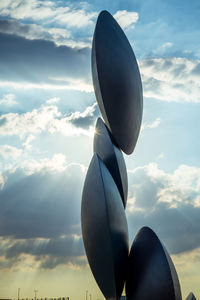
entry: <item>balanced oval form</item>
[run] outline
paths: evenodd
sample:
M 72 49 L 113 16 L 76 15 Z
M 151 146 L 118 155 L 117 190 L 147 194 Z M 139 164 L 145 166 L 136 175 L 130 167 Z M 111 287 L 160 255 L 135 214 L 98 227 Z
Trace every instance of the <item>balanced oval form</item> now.
M 186 297 L 186 300 L 196 300 L 196 298 L 192 292 Z
M 169 255 L 157 236 L 151 229 L 147 227 L 143 227 L 138 233 L 133 242 L 129 256 L 128 263 L 128 269 L 126 281 L 126 294 L 127 300 L 154 300 L 152 299 L 161 300 L 182 300 L 180 286 L 177 274 L 175 268 L 171 259 Z
M 128 183 L 126 167 L 123 155 L 121 151 L 114 145 L 111 139 L 112 139 L 108 130 L 101 118 L 98 118 L 95 129 L 94 142 L 93 146 L 94 152 L 96 152 L 100 158 L 104 163 L 108 169 L 114 180 L 117 186 L 121 196 L 124 206 L 125 207 L 126 207 L 128 187 Z
M 81 214 L 82 232 L 85 249 L 89 264 L 98 285 L 106 299 L 119 299 L 123 290 L 129 247 L 128 242 L 128 229 L 123 204 L 119 193 L 115 183 L 107 168 L 97 155 L 94 154 L 87 173 L 83 190 L 82 201 Z
M 93 38 L 92 53 L 92 75 L 95 92 L 98 104 L 104 120 L 107 126 L 111 132 L 118 147 L 128 154 L 132 153 L 137 141 L 141 125 L 143 105 L 142 86 L 138 65 L 133 51 L 129 42 L 121 28 L 108 11 L 102 11 L 98 18 Z

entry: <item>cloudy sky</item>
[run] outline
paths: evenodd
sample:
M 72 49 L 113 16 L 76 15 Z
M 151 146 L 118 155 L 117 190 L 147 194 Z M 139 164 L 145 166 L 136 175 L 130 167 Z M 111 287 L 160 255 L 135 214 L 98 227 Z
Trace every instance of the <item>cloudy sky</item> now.
M 142 128 L 137 145 L 133 154 L 125 157 L 128 171 L 129 185 L 129 198 L 126 212 L 127 216 L 131 243 L 138 229 L 144 225 L 150 226 L 158 235 L 172 256 L 179 276 L 184 297 L 192 290 L 199 298 L 200 270 L 200 141 L 198 132 L 200 127 L 200 25 L 199 21 L 200 7 L 199 0 L 188 1 L 174 0 L 167 1 L 157 0 L 117 0 L 113 1 L 99 0 L 78 1 L 1 0 L 0 5 L 0 279 L 0 297 L 17 297 L 17 291 L 20 287 L 20 297 L 33 297 L 36 288 L 40 297 L 49 297 L 70 296 L 72 300 L 85 300 L 86 289 L 93 299 L 104 300 L 94 280 L 88 267 L 81 236 L 80 219 L 81 192 L 88 165 L 92 156 L 92 146 L 95 121 L 99 115 L 92 84 L 90 60 L 91 44 L 95 23 L 99 12 L 104 9 L 112 13 L 126 33 L 137 57 L 142 77 L 144 96 L 144 111 Z

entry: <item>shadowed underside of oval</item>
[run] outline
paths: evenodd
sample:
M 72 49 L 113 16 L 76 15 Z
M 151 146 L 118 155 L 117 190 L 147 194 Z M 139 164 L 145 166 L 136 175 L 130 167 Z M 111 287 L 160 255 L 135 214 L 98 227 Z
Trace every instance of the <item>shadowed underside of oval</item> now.
M 196 300 L 196 298 L 192 292 L 186 297 L 186 300 Z
M 123 288 L 125 277 L 125 271 L 128 255 L 128 228 L 123 205 L 120 194 L 114 181 L 107 168 L 98 156 L 95 153 L 88 169 L 83 190 L 81 212 L 82 234 L 85 248 L 90 267 L 99 286 L 106 299 L 118 299 L 121 295 Z
M 104 163 L 108 169 L 114 180 L 117 186 L 123 201 L 124 207 L 126 206 L 127 199 L 128 183 L 126 167 L 123 155 L 119 149 L 114 145 L 111 139 L 109 132 L 101 118 L 98 118 L 95 129 L 94 142 L 93 146 L 94 152 L 96 152 L 100 158 Z
M 159 300 L 182 300 L 180 286 L 177 274 L 175 268 L 171 259 L 166 250 L 156 235 L 151 229 L 147 227 L 143 227 L 138 233 L 133 242 L 129 256 L 128 263 L 128 270 L 126 282 L 126 294 L 127 300 L 150 300 L 154 299 Z
M 119 148 L 123 150 L 127 154 L 132 153 L 136 144 L 140 129 L 142 117 L 143 104 L 142 85 L 139 70 L 135 56 L 129 42 L 121 28 L 112 16 L 106 11 L 102 11 L 98 18 L 93 38 L 92 53 L 92 74 L 94 87 L 96 96 L 104 121 L 111 132 Z

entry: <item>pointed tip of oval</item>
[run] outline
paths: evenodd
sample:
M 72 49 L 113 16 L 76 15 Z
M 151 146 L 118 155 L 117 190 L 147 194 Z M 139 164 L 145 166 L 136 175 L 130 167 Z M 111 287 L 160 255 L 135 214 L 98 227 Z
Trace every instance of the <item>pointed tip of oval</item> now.
M 149 227 L 148 226 L 144 226 L 138 231 L 137 235 L 138 237 L 142 237 L 142 236 L 147 238 L 151 238 L 150 237 L 154 239 L 154 240 L 158 240 L 160 244 L 161 243 L 162 244 L 159 238 L 155 232 Z
M 112 15 L 106 10 L 104 10 L 100 12 L 97 19 L 97 26 L 100 24 L 104 24 L 104 23 L 107 18 L 108 21 L 108 19 L 112 20 L 114 19 Z
M 106 10 L 102 10 L 99 14 L 98 18 L 101 17 L 107 16 L 111 16 L 112 18 L 112 15 Z
M 150 232 L 155 234 L 153 230 L 149 227 L 147 226 L 143 226 L 140 230 L 140 231 L 145 232 Z
M 98 124 L 104 124 L 104 123 L 101 117 L 98 117 L 96 121 L 96 128 Z

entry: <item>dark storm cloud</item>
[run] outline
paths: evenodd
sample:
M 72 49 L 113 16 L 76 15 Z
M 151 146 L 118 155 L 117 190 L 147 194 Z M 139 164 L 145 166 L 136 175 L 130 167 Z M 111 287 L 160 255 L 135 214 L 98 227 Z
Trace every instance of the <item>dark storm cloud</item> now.
M 25 254 L 32 255 L 35 259 L 35 261 L 40 261 L 40 268 L 46 268 L 51 269 L 61 264 L 66 264 L 70 263 L 74 265 L 78 265 L 78 266 L 86 264 L 86 259 L 81 257 L 85 255 L 82 238 L 80 238 L 70 235 L 72 236 L 68 236 L 53 238 L 46 240 L 30 239 L 17 241 L 11 246 L 4 249 L 4 255 L 7 261 L 10 261 L 10 266 L 15 264 L 15 262 L 19 260 L 21 254 Z
M 0 236 L 4 237 L 23 238 L 43 237 L 42 238 L 58 237 L 63 234 L 80 234 L 80 211 L 81 191 L 83 180 L 83 175 L 79 167 L 73 167 L 68 168 L 67 171 L 55 174 L 44 173 L 37 173 L 27 176 L 18 170 L 14 174 L 10 175 L 4 187 L 0 192 Z
M 0 76 L 0 80 L 5 81 L 38 83 L 43 84 L 59 84 L 57 79 L 76 78 L 83 78 L 86 80 L 90 74 L 90 50 L 87 48 L 79 49 L 72 48 L 65 46 L 56 46 L 53 42 L 42 40 L 30 40 L 14 35 L 0 33 L 0 63 L 1 69 Z
M 4 258 L 0 263 L 0 269 L 9 268 L 15 265 L 20 262 L 22 255 L 29 255 L 33 257 L 35 262 L 39 262 L 39 267 L 42 268 L 50 269 L 54 268 L 58 265 L 64 264 L 65 265 L 69 264 L 77 266 L 85 266 L 87 263 L 85 256 L 84 248 L 82 238 L 77 236 L 71 235 L 48 239 L 36 239 L 10 240 L 6 244 L 0 247 L 0 257 Z
M 155 176 L 152 176 L 147 168 L 142 168 L 137 170 L 134 174 L 130 174 L 129 179 L 130 189 L 129 187 L 131 197 L 135 197 L 134 206 L 128 211 L 128 219 L 129 229 L 132 240 L 139 229 L 144 226 L 149 226 L 155 231 L 168 250 L 173 254 L 179 253 L 200 247 L 200 207 L 196 205 L 196 201 L 199 195 L 199 188 L 195 186 L 196 184 L 195 171 L 193 176 L 192 187 L 188 183 L 188 186 L 184 187 L 180 184 L 180 179 L 176 177 L 176 173 L 171 175 L 164 173 L 164 172 Z M 185 175 L 183 171 L 183 179 Z
M 148 226 L 152 228 L 156 233 L 167 249 L 171 254 L 175 254 L 194 249 L 197 247 L 200 247 L 200 209 L 193 206 L 187 205 L 183 205 L 178 208 L 170 208 L 166 205 L 162 204 L 158 204 L 156 208 L 148 213 L 140 212 L 137 211 L 129 216 L 128 219 L 130 231 L 133 239 L 136 233 L 140 228 L 144 226 Z M 146 198 L 148 199 L 148 194 L 146 194 Z
M 23 24 L 14 20 L 0 20 L 0 32 L 4 33 L 20 35 L 25 35 L 29 33 L 32 33 L 36 31 L 36 28 L 39 28 L 39 26 L 32 24 Z M 40 36 L 42 37 L 41 33 L 39 31 L 38 35 L 38 39 Z
M 19 170 L 8 176 L 7 182 L 0 192 L 0 234 L 4 241 L 0 246 L 0 256 L 4 258 L 0 267 L 5 268 L 17 264 L 24 255 L 31 255 L 35 261 L 39 262 L 40 268 L 54 268 L 58 265 L 70 265 L 82 266 L 86 263 L 81 235 L 80 220 L 81 193 L 85 174 L 80 171 L 80 166 L 72 166 L 63 171 L 55 173 L 44 170 L 28 176 Z M 198 205 L 200 189 L 198 183 L 200 171 L 197 167 L 181 166 L 171 174 L 161 171 L 155 163 L 150 165 L 138 168 L 129 173 L 129 200 L 127 208 L 128 221 L 131 243 L 137 231 L 143 226 L 149 226 L 155 231 L 170 253 L 174 254 L 200 247 L 200 206 Z
M 82 239 L 72 236 L 64 236 L 66 237 L 61 237 L 53 238 L 49 240 L 45 240 L 29 239 L 21 241 L 16 241 L 12 246 L 7 248 L 5 253 L 6 257 L 7 258 L 11 258 L 16 257 L 23 253 L 26 254 L 30 254 L 36 256 L 41 256 L 48 255 L 60 257 L 73 256 L 79 256 L 84 255 L 84 251 Z
M 47 269 L 52 269 L 59 265 L 65 265 L 70 264 L 70 266 L 81 267 L 85 267 L 87 264 L 87 260 L 84 256 L 84 258 L 80 257 L 55 257 L 49 256 L 41 261 L 40 268 Z
M 51 172 L 44 170 L 27 176 L 22 170 L 18 170 L 8 176 L 7 182 L 4 187 L 0 192 L 0 234 L 1 238 L 0 251 L 0 255 L 3 259 L 0 264 L 0 268 L 8 268 L 17 264 L 20 260 L 22 254 L 31 255 L 38 262 L 41 268 L 53 268 L 61 264 L 68 264 L 81 266 L 86 264 L 83 244 L 81 236 L 80 223 L 80 212 L 81 194 L 84 175 L 78 165 L 73 165 L 68 167 L 65 171 L 57 172 Z
M 70 38 L 70 34 L 66 29 L 58 28 L 45 28 L 39 25 L 33 24 L 24 24 L 14 20 L 0 20 L 0 32 L 5 34 L 9 34 L 19 36 L 28 39 L 32 40 L 34 39 L 38 39 L 50 41 L 66 45 L 66 39 Z

